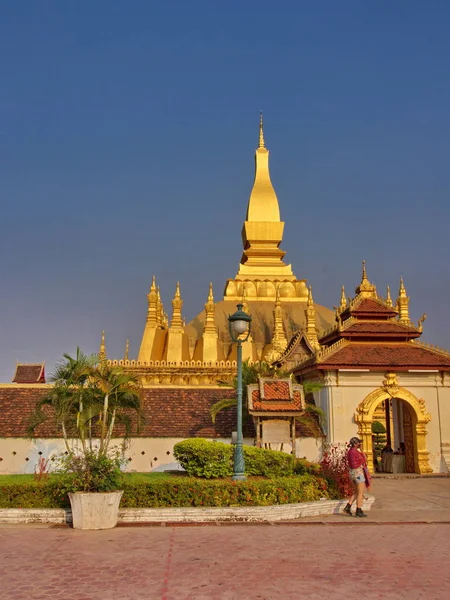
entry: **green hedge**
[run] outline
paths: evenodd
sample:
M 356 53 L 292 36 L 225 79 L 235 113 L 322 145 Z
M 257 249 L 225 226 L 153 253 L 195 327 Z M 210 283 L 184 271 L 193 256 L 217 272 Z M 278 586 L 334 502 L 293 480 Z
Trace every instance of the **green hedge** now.
M 148 481 L 136 480 L 124 474 L 122 487 L 124 491 L 120 507 L 141 508 L 156 507 L 219 506 L 260 506 L 311 501 L 335 496 L 323 478 L 307 474 L 297 476 L 271 479 L 252 479 L 237 482 L 227 479 L 213 481 L 184 476 L 167 479 L 158 479 Z M 0 486 L 0 508 L 66 508 L 70 506 L 67 495 L 67 488 L 57 476 L 52 476 L 42 482 L 14 483 Z
M 195 439 L 187 439 L 174 445 L 174 455 L 189 475 L 208 479 L 230 477 L 233 472 L 234 445 L 217 442 L 213 442 L 200 438 Z M 315 475 L 320 474 L 320 466 L 283 452 L 258 448 L 251 446 L 244 446 L 245 471 L 247 475 L 259 476 L 272 478 L 309 473 Z

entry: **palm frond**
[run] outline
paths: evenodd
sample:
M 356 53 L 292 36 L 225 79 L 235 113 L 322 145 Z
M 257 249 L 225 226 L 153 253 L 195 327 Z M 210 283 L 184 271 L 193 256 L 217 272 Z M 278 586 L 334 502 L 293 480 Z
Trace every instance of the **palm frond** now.
M 227 398 L 220 400 L 213 404 L 210 408 L 210 414 L 212 422 L 215 423 L 217 413 L 224 409 L 232 407 L 237 405 L 237 397 Z

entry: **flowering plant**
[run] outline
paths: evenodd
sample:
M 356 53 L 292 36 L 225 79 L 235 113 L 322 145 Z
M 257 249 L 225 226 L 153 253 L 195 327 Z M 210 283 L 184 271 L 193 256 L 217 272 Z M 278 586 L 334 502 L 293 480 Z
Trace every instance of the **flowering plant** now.
M 320 463 L 324 477 L 328 480 L 329 484 L 336 489 L 340 497 L 344 498 L 350 496 L 353 492 L 353 485 L 349 473 L 349 467 L 347 457 L 348 444 L 337 443 L 328 445 Z

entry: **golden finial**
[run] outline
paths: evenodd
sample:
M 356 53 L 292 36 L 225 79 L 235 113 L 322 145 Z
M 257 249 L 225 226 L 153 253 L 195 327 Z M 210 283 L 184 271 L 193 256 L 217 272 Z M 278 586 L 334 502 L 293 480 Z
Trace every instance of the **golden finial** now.
M 105 332 L 103 329 L 102 333 L 100 346 L 99 355 L 100 362 L 105 362 L 107 357 L 106 351 L 105 336 Z
M 393 305 L 390 291 L 390 287 L 388 284 L 387 289 L 386 300 L 386 304 L 390 307 L 394 306 Z
M 316 309 L 315 309 L 312 291 L 312 286 L 309 286 L 308 294 L 307 307 L 305 311 L 306 319 L 306 335 L 309 341 L 314 348 L 318 348 L 319 345 L 316 327 Z
M 399 296 L 402 297 L 406 297 L 406 290 L 404 284 L 403 278 L 401 275 L 400 280 Z
M 340 311 L 344 311 L 347 305 L 346 295 L 345 293 L 345 289 L 344 285 L 342 285 L 341 294 L 341 296 L 339 308 Z
M 398 317 L 399 321 L 405 323 L 410 323 L 409 312 L 409 302 L 410 298 L 407 295 L 403 280 L 401 276 L 400 281 L 399 294 L 397 299 L 397 303 Z
M 152 277 L 152 282 L 151 286 L 150 291 L 156 291 L 156 278 L 154 274 Z
M 314 303 L 312 293 L 312 286 L 309 286 L 308 293 L 307 307 L 308 306 L 314 306 Z
M 129 359 L 129 339 L 127 339 L 126 342 L 126 344 L 124 356 L 124 361 L 130 360 Z
M 377 297 L 375 285 L 371 284 L 367 277 L 366 268 L 366 262 L 364 259 L 362 262 L 362 277 L 360 285 L 355 289 L 355 293 L 360 296 L 364 298 Z
M 264 134 L 263 129 L 263 114 L 261 109 L 260 114 L 259 133 L 259 148 L 265 148 Z
M 172 301 L 173 312 L 171 324 L 171 328 L 183 328 L 183 321 L 181 311 L 183 305 L 183 301 L 181 298 L 180 289 L 180 285 L 177 281 L 176 288 L 174 297 Z
M 209 283 L 209 291 L 207 301 L 204 306 L 205 308 L 205 317 L 204 332 L 215 334 L 216 333 L 215 322 L 215 308 L 212 283 Z
M 286 333 L 285 333 L 283 321 L 283 311 L 281 304 L 278 285 L 276 289 L 276 294 L 274 312 L 274 330 L 272 340 L 272 361 L 279 357 L 286 347 L 287 343 Z

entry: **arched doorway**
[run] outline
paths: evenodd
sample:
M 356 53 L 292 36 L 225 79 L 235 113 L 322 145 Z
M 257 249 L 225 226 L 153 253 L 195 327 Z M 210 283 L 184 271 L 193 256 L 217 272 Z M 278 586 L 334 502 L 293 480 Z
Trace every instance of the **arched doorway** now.
M 385 407 L 386 413 L 386 424 L 394 429 L 389 434 L 398 446 L 403 440 L 406 450 L 405 455 L 406 471 L 413 473 L 428 473 L 432 472 L 429 462 L 429 454 L 426 444 L 427 423 L 431 420 L 431 416 L 426 412 L 424 400 L 418 398 L 406 389 L 398 386 L 395 374 L 389 373 L 384 381 L 385 385 L 370 393 L 358 406 L 355 415 L 355 421 L 358 425 L 358 434 L 363 441 L 363 450 L 367 456 L 370 470 L 374 472 L 374 461 L 372 441 L 372 424 L 374 420 L 374 415 L 381 405 Z

